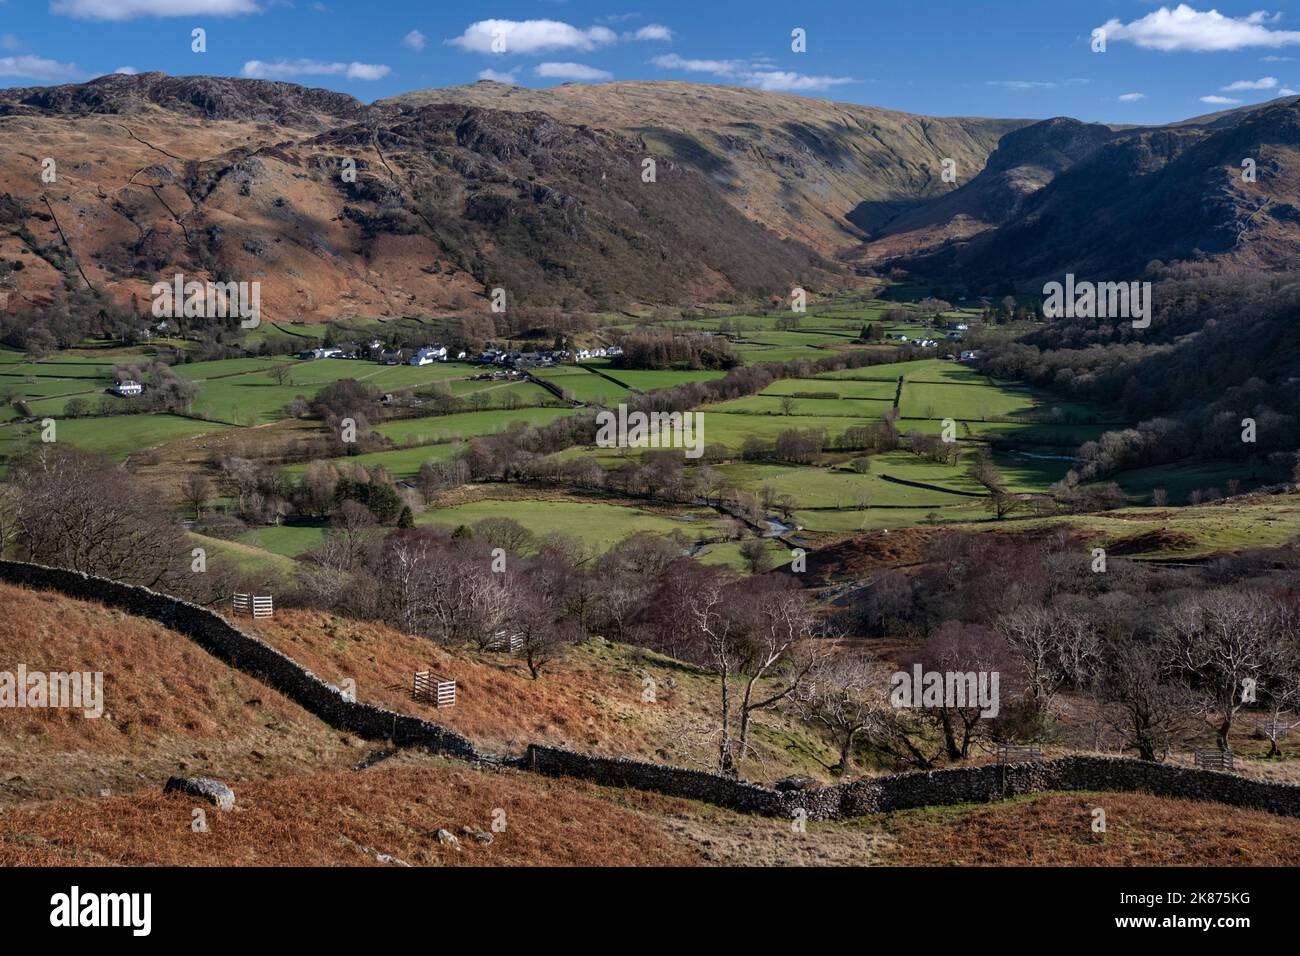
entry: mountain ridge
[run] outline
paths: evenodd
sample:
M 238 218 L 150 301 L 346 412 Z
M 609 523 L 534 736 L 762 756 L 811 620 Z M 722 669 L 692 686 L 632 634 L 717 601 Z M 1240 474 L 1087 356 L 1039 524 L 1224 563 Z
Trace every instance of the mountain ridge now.
M 981 288 L 1071 271 L 1141 272 L 1153 259 L 1211 269 L 1285 269 L 1300 251 L 1299 194 L 1286 184 L 1300 168 L 1293 128 L 1300 97 L 1156 127 L 1120 127 L 1059 117 L 1041 121 L 927 117 L 754 89 L 656 81 L 530 89 L 491 83 L 412 93 L 367 105 L 345 94 L 273 81 L 148 73 L 59 86 L 0 90 L 0 130 L 12 147 L 0 168 L 0 315 L 61 308 L 89 287 L 122 309 L 145 312 L 152 283 L 173 275 L 262 281 L 269 318 L 312 322 L 341 317 L 487 313 L 490 289 L 504 285 L 517 305 L 585 310 L 782 300 L 795 284 L 824 293 L 895 266 Z M 1221 174 L 1234 152 L 1259 157 L 1263 183 L 1252 189 Z M 57 180 L 42 182 L 45 159 L 56 160 Z M 646 159 L 656 162 L 654 183 L 641 179 Z M 952 160 L 957 182 L 944 182 L 944 160 Z M 341 175 L 345 159 L 355 163 L 354 183 Z

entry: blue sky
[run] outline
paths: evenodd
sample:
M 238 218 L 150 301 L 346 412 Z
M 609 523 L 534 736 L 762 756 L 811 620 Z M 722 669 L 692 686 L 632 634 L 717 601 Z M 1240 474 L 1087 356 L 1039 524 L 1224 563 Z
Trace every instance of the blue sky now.
M 1129 0 L 909 0 L 900 3 L 750 0 L 504 0 L 500 2 L 413 0 L 0 0 L 0 87 L 78 81 L 117 70 L 277 78 L 344 91 L 367 101 L 422 87 L 455 85 L 493 76 L 530 86 L 615 79 L 677 79 L 760 87 L 927 114 L 1041 118 L 1059 114 L 1106 122 L 1156 123 L 1268 99 L 1300 88 L 1300 14 L 1264 1 L 1179 4 Z M 206 29 L 207 53 L 191 51 L 191 30 Z M 792 50 L 792 30 L 806 31 L 806 52 Z M 1105 52 L 1093 52 L 1093 30 L 1105 29 Z

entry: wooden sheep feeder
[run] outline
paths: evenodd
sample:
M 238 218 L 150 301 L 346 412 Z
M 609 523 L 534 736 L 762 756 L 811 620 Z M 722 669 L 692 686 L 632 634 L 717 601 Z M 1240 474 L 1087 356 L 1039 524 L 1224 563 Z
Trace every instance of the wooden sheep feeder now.
M 1043 757 L 1041 748 L 1036 745 L 1028 745 L 1000 743 L 997 748 L 997 763 L 1002 764 L 1029 762 L 1041 760 Z
M 518 633 L 509 633 L 505 631 L 498 631 L 486 645 L 486 649 L 492 651 L 500 651 L 508 653 L 513 653 L 523 648 L 523 636 Z
M 1195 766 L 1202 769 L 1224 771 L 1234 771 L 1234 756 L 1231 751 L 1209 750 L 1195 750 L 1193 755 Z
M 431 671 L 415 672 L 412 688 L 412 696 L 413 700 L 433 703 L 438 709 L 454 706 L 456 702 L 456 680 L 435 674 Z
M 269 618 L 273 616 L 273 598 L 270 594 L 262 596 L 240 593 L 234 593 L 233 598 L 233 610 L 235 614 L 249 615 L 255 618 Z

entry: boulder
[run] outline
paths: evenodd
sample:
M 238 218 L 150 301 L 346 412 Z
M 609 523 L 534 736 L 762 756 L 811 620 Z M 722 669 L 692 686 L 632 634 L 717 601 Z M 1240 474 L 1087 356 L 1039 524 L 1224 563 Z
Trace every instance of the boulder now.
M 815 778 L 808 776 L 790 776 L 776 781 L 773 786 L 778 792 L 801 791 L 815 789 L 821 785 Z
M 163 793 L 181 792 L 203 799 L 224 811 L 232 811 L 235 805 L 235 794 L 229 786 L 219 781 L 208 778 L 190 778 L 172 777 L 167 780 Z

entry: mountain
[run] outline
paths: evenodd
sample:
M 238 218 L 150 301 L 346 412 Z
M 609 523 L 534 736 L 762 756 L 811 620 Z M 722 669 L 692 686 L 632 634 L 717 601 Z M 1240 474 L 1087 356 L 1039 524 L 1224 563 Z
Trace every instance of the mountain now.
M 1236 274 L 1293 270 L 1300 259 L 1300 99 L 1290 98 L 1252 109 L 1159 128 L 1122 130 L 1087 153 L 1022 202 L 999 227 L 906 263 L 923 274 L 958 276 L 976 288 L 990 289 L 1011 277 L 1029 287 L 1065 274 L 1128 282 L 1143 276 L 1154 263 L 1152 275 L 1163 274 L 1171 264 L 1182 263 L 1174 273 Z M 950 197 L 950 203 L 976 206 L 980 184 L 972 182 Z M 1243 177 L 1243 161 L 1254 160 L 1255 181 Z
M 351 96 L 327 90 L 307 88 L 284 82 L 207 77 L 174 77 L 154 72 L 135 75 L 112 74 L 84 84 L 0 90 L 0 115 L 36 116 L 94 114 L 165 118 L 162 114 L 179 114 L 203 120 L 239 120 L 301 129 L 322 128 L 337 118 L 359 110 L 363 104 Z
M 1109 127 L 1098 124 L 1087 124 L 1068 118 L 1056 118 L 1010 131 L 1000 142 L 983 169 L 960 188 L 896 217 L 879 230 L 868 247 L 867 258 L 878 259 L 931 250 L 950 242 L 967 239 L 1012 220 L 1020 213 L 1028 199 L 1058 176 L 1119 135 Z
M 879 226 L 904 211 L 951 192 L 954 187 L 942 181 L 942 159 L 951 157 L 966 176 L 979 171 L 1004 135 L 1030 123 L 1026 120 L 929 117 L 760 90 L 669 81 L 571 84 L 536 90 L 486 80 L 468 86 L 416 91 L 382 102 L 397 108 L 450 102 L 513 111 L 542 111 L 565 123 L 616 130 L 635 140 L 648 155 L 668 157 L 708 175 L 734 207 L 751 219 L 828 257 L 850 253 Z
M 74 333 L 72 315 L 147 312 L 154 283 L 173 278 L 259 281 L 267 319 L 310 322 L 342 317 L 487 313 L 489 290 L 503 286 L 514 306 L 598 309 L 783 299 L 794 285 L 828 292 L 855 282 L 854 273 L 900 265 L 989 287 L 1064 273 L 1135 276 L 1154 260 L 1220 271 L 1288 268 L 1297 253 L 1296 98 L 1152 129 L 1111 127 L 1060 118 L 1039 122 L 919 116 L 756 90 L 671 82 L 571 84 L 539 91 L 491 82 L 416 92 L 368 106 L 346 95 L 279 82 L 151 74 L 107 76 L 85 84 L 0 91 L 0 133 L 8 147 L 0 163 L 0 316 L 40 313 Z M 1259 182 L 1240 182 L 1242 158 L 1257 158 Z M 953 160 L 957 182 L 943 182 L 944 159 Z M 642 179 L 646 159 L 656 160 L 655 176 Z
M 843 267 L 739 213 L 715 182 L 688 164 L 660 162 L 655 183 L 642 182 L 644 147 L 616 131 L 569 124 L 545 113 L 495 110 L 459 104 L 367 107 L 342 95 L 267 81 L 146 75 L 105 77 L 83 85 L 0 91 L 0 130 L 9 148 L 0 164 L 0 313 L 48 310 L 78 289 L 95 288 L 138 313 L 147 309 L 152 284 L 183 272 L 187 277 L 261 281 L 263 313 L 271 320 L 487 311 L 487 290 L 499 285 L 519 305 L 614 309 L 634 301 L 676 304 L 785 295 L 797 283 L 813 289 L 835 288 L 848 275 Z M 41 180 L 47 157 L 55 162 L 55 182 Z M 356 162 L 355 182 L 344 181 L 344 160 Z

